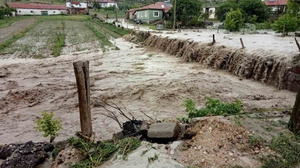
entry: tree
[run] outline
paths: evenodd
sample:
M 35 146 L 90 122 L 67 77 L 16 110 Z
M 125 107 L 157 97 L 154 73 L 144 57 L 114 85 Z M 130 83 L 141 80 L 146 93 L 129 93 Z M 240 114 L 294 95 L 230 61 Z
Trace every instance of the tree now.
M 58 132 L 62 127 L 60 123 L 60 120 L 56 119 L 53 119 L 54 113 L 52 112 L 48 113 L 44 111 L 42 114 L 43 117 L 38 119 L 37 122 L 36 120 L 37 125 L 36 129 L 39 131 L 44 133 L 43 136 L 46 137 L 50 136 L 50 143 L 52 143 L 55 138 L 58 134 Z
M 216 11 L 216 15 L 218 19 L 218 20 L 223 22 L 226 18 L 226 15 L 232 10 L 236 10 L 238 8 L 238 4 L 234 1 L 236 0 L 229 0 L 224 3 L 218 6 L 218 7 Z
M 276 20 L 273 26 L 273 29 L 278 33 L 283 33 L 283 35 L 288 35 L 289 32 L 293 32 L 297 30 L 298 26 L 298 21 L 296 17 L 291 16 L 287 14 L 284 15 L 282 15 L 277 21 Z
M 224 24 L 226 30 L 231 31 L 239 31 L 242 27 L 244 20 L 241 12 L 239 8 L 238 10 L 232 10 L 231 13 L 230 11 L 226 17 Z
M 259 0 L 240 0 L 238 4 L 238 6 L 241 10 L 246 23 L 251 23 L 251 20 L 253 23 L 253 17 L 257 17 L 258 18 L 254 21 L 261 22 L 263 22 L 269 18 L 268 12 L 268 8 L 263 1 Z
M 232 10 L 237 10 L 238 8 L 240 9 L 242 13 L 246 23 L 250 23 L 254 21 L 261 22 L 263 22 L 268 19 L 268 7 L 260 0 L 229 0 L 224 3 L 220 5 L 219 6 L 216 11 L 216 13 L 218 20 L 223 21 L 225 20 L 227 14 Z
M 299 91 L 296 98 L 292 113 L 290 119 L 288 127 L 289 127 L 289 130 L 296 134 L 299 134 L 300 132 L 300 89 Z
M 294 0 L 295 1 L 290 0 L 289 2 L 288 0 L 287 9 L 286 15 L 287 13 L 289 16 L 296 17 L 298 21 L 298 30 L 300 30 L 299 25 L 300 27 L 300 1 L 298 1 L 298 2 Z
M 202 2 L 198 0 L 176 0 L 176 21 L 182 22 L 182 25 L 187 25 L 191 19 L 196 17 L 197 19 L 201 15 L 202 7 Z M 170 12 L 173 16 L 174 12 L 174 6 L 172 6 Z

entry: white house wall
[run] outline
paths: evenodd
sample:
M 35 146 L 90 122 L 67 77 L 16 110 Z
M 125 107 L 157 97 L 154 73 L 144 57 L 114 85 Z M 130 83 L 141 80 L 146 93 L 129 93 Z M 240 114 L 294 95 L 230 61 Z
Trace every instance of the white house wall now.
M 52 15 L 67 14 L 67 10 L 54 10 L 44 9 L 46 10 L 40 9 L 17 9 L 17 15 L 41 15 L 42 11 L 48 11 L 48 15 Z
M 116 6 L 117 8 L 117 3 L 100 3 L 101 7 L 104 8 Z
M 209 19 L 215 19 L 216 15 L 215 17 L 216 8 L 214 7 L 209 7 L 209 11 L 208 9 L 209 15 Z M 206 12 L 206 8 L 203 8 L 203 12 Z
M 87 3 L 73 4 L 70 3 L 72 2 L 66 2 L 66 7 L 69 8 L 87 8 Z

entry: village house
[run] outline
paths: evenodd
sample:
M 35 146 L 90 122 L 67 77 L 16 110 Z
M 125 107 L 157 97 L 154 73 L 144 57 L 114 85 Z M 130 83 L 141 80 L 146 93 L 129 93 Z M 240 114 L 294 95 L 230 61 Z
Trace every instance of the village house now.
M 286 12 L 287 4 L 287 0 L 266 0 L 264 1 L 266 5 L 270 8 L 272 13 L 276 15 L 277 13 L 277 15 L 282 14 Z
M 103 8 L 114 7 L 118 8 L 118 7 L 117 3 L 113 0 L 97 0 L 97 3 L 98 1 L 102 9 Z
M 141 20 L 142 22 L 151 23 L 155 22 L 156 21 L 166 19 L 168 16 L 169 18 L 169 13 L 168 13 L 172 6 L 169 1 L 164 1 L 166 2 L 156 2 L 155 4 L 151 4 L 140 8 L 128 10 L 127 14 L 127 18 L 130 19 L 134 19 L 134 17 L 137 19 Z
M 203 9 L 203 13 L 208 13 L 208 19 L 217 19 L 216 14 L 216 10 L 218 6 L 219 5 L 225 2 L 227 0 L 208 0 L 204 2 Z
M 88 9 L 87 11 L 88 6 L 87 3 L 81 2 L 66 2 L 66 6 L 69 14 L 84 14 L 88 13 Z
M 7 3 L 9 7 L 16 9 L 15 15 L 52 15 L 67 14 L 67 9 L 65 5 L 54 5 L 46 4 L 28 3 Z

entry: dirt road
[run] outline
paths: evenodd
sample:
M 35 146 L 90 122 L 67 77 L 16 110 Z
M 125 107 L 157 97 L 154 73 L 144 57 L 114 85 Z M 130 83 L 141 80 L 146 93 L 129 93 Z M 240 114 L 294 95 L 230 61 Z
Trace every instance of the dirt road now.
M 58 118 L 62 121 L 63 129 L 57 140 L 61 140 L 74 135 L 75 131 L 80 131 L 77 93 L 72 63 L 79 60 L 90 60 L 90 67 L 92 104 L 92 120 L 97 139 L 111 138 L 112 133 L 119 130 L 117 123 L 103 116 L 105 110 L 97 106 L 97 102 L 106 100 L 116 103 L 126 111 L 130 111 L 139 119 L 148 119 L 140 112 L 143 111 L 153 118 L 163 119 L 168 118 L 174 118 L 185 114 L 183 104 L 186 99 L 193 99 L 199 107 L 205 104 L 204 97 L 207 96 L 220 99 L 227 102 L 237 99 L 243 100 L 245 111 L 249 111 L 262 108 L 288 108 L 292 106 L 296 94 L 285 90 L 280 90 L 249 80 L 242 80 L 225 72 L 207 69 L 196 63 L 184 63 L 179 58 L 154 51 L 147 50 L 132 43 L 127 42 L 122 39 L 118 39 L 114 42 L 120 49 L 103 53 L 78 52 L 68 55 L 40 60 L 26 59 L 5 59 L 0 61 L 0 144 L 17 142 L 49 140 L 35 130 L 35 120 L 40 116 L 42 111 L 53 111 Z
M 21 31 L 27 28 L 31 25 L 36 21 L 36 18 L 26 18 L 24 19 L 23 19 L 19 21 L 18 21 L 11 25 L 11 26 L 0 29 L 0 43 L 1 43 L 8 39 L 14 35 L 18 34 Z

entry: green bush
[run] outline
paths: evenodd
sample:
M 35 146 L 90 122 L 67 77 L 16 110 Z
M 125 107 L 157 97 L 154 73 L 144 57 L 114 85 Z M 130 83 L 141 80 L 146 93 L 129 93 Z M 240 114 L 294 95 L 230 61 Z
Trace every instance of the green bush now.
M 276 20 L 273 26 L 273 29 L 278 33 L 285 33 L 283 34 L 288 35 L 289 32 L 293 32 L 297 30 L 298 28 L 298 23 L 299 25 L 297 18 L 290 15 L 285 15 L 281 16 L 277 21 Z
M 196 109 L 194 102 L 192 100 L 188 100 L 185 102 L 186 110 L 187 113 L 189 118 L 201 117 L 211 115 L 215 116 L 218 115 L 227 115 L 236 114 L 242 111 L 242 105 L 241 101 L 237 100 L 236 102 L 232 103 L 224 103 L 219 100 L 206 97 L 207 102 L 206 103 L 206 107 L 200 109 Z
M 244 19 L 243 18 L 241 11 L 239 9 L 234 11 L 229 12 L 229 13 L 226 17 L 226 18 L 224 22 L 225 25 L 225 29 L 229 31 L 239 31 L 242 27 Z
M 50 136 L 50 141 L 51 143 L 58 134 L 58 132 L 62 127 L 60 123 L 60 120 L 56 119 L 53 118 L 54 114 L 53 112 L 48 113 L 44 111 L 42 114 L 43 117 L 38 119 L 36 122 L 37 124 L 37 130 L 44 133 L 43 136 L 46 137 Z

